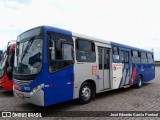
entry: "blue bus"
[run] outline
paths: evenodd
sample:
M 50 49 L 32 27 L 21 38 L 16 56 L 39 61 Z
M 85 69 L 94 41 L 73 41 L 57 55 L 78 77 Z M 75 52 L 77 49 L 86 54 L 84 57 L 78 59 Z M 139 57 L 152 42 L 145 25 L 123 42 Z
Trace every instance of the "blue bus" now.
M 46 106 L 74 99 L 78 99 L 81 104 L 85 104 L 89 102 L 94 98 L 96 93 L 107 91 L 120 88 L 126 88 L 136 84 L 137 88 L 142 86 L 144 82 L 147 82 L 155 78 L 155 73 L 154 56 L 153 52 L 117 43 L 99 39 L 76 33 L 70 31 L 57 28 L 49 26 L 41 26 L 28 30 L 21 34 L 17 38 L 16 45 L 14 66 L 13 75 L 14 84 L 13 85 L 14 97 L 22 98 L 26 101 L 40 106 Z

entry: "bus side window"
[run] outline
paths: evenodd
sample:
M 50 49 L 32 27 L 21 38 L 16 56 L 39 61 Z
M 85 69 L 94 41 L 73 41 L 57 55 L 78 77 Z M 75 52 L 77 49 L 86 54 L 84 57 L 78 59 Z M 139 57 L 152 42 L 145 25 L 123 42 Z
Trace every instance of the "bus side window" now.
M 49 43 L 49 59 L 51 60 L 55 60 L 55 42 L 52 40 L 50 40 Z
M 132 50 L 132 62 L 135 63 L 140 63 L 140 52 L 136 51 L 137 50 Z
M 77 49 L 76 54 L 76 58 L 78 62 L 95 62 L 96 61 L 95 46 L 94 42 L 87 40 L 81 39 L 77 39 L 76 44 L 76 51 Z
M 147 53 L 148 63 L 150 64 L 154 63 L 153 54 L 149 53 Z
M 104 50 L 104 69 L 109 69 L 109 50 L 105 49 Z
M 103 69 L 102 68 L 102 48 L 98 47 L 98 52 L 99 64 L 99 70 Z
M 128 52 L 123 51 L 122 54 L 122 63 L 129 63 L 129 56 Z
M 73 41 L 71 37 L 72 36 L 68 36 L 60 34 L 54 33 L 50 33 L 49 35 L 49 39 L 48 43 L 49 43 L 48 47 L 48 51 L 49 65 L 49 72 L 51 73 L 58 70 L 62 69 L 71 65 L 74 63 L 73 56 Z
M 113 55 L 113 62 L 115 63 L 119 63 L 120 62 L 119 51 L 118 47 L 114 46 L 112 47 Z
M 73 60 L 73 55 L 72 50 L 73 52 L 73 46 L 70 44 L 62 44 L 62 55 L 63 53 L 62 57 L 63 55 L 63 60 Z
M 146 64 L 147 62 L 147 54 L 143 52 L 141 52 L 141 63 L 142 63 Z

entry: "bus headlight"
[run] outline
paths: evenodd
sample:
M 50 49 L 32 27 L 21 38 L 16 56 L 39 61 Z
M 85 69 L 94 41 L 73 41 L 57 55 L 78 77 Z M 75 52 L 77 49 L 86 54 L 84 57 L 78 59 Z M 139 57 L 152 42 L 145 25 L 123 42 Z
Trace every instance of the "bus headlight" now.
M 43 87 L 44 89 L 44 84 L 41 84 L 32 89 L 31 94 L 33 94 L 42 89 Z

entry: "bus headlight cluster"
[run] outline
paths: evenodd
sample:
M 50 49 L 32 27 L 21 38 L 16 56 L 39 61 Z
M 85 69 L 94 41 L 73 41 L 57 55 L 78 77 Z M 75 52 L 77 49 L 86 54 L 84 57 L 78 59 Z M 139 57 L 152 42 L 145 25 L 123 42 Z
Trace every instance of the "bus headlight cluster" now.
M 33 89 L 31 92 L 31 94 L 33 94 L 42 89 L 43 87 L 44 89 L 44 84 L 41 84 L 39 85 L 34 88 Z

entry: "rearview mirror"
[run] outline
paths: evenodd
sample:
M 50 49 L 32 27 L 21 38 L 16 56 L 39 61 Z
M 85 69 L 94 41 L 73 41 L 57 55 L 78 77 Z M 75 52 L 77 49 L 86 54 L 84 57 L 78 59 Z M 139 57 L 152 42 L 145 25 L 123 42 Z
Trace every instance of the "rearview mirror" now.
M 7 73 L 11 73 L 12 71 L 12 67 L 10 66 L 11 67 L 7 67 Z
M 16 49 L 16 57 L 19 53 L 19 42 L 17 42 Z
M 16 51 L 16 57 L 19 53 L 19 48 L 17 48 Z
M 10 46 L 8 46 L 7 51 L 7 56 L 10 52 Z

